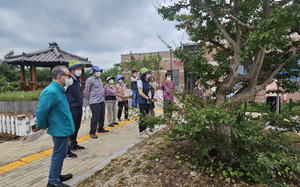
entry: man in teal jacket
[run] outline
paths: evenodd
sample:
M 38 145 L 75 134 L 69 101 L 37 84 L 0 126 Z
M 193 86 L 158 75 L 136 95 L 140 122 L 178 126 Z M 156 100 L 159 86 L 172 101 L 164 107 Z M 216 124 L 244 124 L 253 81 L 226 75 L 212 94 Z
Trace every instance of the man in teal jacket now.
M 70 135 L 74 134 L 75 128 L 71 113 L 69 107 L 67 99 L 64 93 L 64 86 L 71 85 L 73 80 L 70 77 L 70 73 L 66 66 L 57 66 L 53 68 L 51 75 L 53 80 L 43 91 L 40 96 L 39 101 L 39 105 L 37 111 L 36 110 L 37 128 L 33 130 L 36 131 L 48 128 L 47 133 L 52 136 L 53 144 L 54 142 L 53 154 L 52 156 L 48 182 L 47 187 L 66 187 L 70 186 L 62 183 L 62 182 L 68 180 L 72 178 L 72 174 L 62 175 L 61 174 L 64 159 L 66 158 L 68 149 L 69 137 Z

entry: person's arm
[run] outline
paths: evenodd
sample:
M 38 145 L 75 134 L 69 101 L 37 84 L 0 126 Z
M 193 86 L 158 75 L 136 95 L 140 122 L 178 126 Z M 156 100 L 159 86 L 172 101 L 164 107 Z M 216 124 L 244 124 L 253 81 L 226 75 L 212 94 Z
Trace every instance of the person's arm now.
M 142 88 L 138 88 L 139 95 L 148 100 L 149 99 L 148 96 L 146 96 L 143 92 Z
M 134 82 L 137 82 L 139 75 L 140 75 L 138 71 L 136 78 L 135 76 Z
M 85 86 L 85 90 L 84 90 L 87 102 L 88 103 L 89 103 L 89 99 L 90 91 L 91 83 L 90 79 L 87 79 Z
M 48 118 L 50 110 L 54 107 L 57 101 L 57 99 L 56 94 L 52 92 L 46 91 L 40 96 L 38 110 L 37 108 L 36 114 L 36 118 L 37 126 L 33 132 L 35 132 L 41 129 L 45 129 L 48 128 L 49 124 L 48 123 Z

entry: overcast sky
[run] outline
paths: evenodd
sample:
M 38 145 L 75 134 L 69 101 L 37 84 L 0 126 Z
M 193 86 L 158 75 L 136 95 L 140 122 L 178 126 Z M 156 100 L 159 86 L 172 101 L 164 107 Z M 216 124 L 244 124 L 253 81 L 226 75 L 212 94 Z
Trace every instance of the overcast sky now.
M 131 51 L 135 53 L 167 51 L 167 47 L 158 38 L 158 34 L 162 36 L 169 45 L 173 45 L 173 40 L 178 46 L 181 41 L 185 43 L 188 42 L 188 36 L 182 31 L 177 31 L 174 26 L 174 22 L 165 21 L 157 13 L 154 4 L 160 3 L 164 4 L 164 0 L 69 0 L 0 0 L 0 59 L 12 49 L 17 54 L 26 53 L 48 48 L 50 43 L 54 41 L 59 44 L 61 49 L 80 56 L 89 58 L 93 65 L 97 65 L 101 68 L 108 69 L 112 67 L 114 63 L 119 63 L 121 60 L 121 54 L 127 54 Z

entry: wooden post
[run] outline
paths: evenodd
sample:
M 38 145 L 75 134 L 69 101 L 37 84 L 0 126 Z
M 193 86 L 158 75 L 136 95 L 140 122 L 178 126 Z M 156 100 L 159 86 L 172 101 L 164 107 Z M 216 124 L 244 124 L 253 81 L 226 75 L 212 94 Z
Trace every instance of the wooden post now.
M 21 90 L 26 91 L 27 91 L 26 88 L 25 78 L 25 74 L 24 65 L 20 65 L 20 78 L 21 76 L 20 86 Z
M 36 66 L 33 64 L 32 63 L 30 67 L 31 73 L 31 78 L 32 86 L 32 90 L 37 90 L 37 81 L 36 70 Z

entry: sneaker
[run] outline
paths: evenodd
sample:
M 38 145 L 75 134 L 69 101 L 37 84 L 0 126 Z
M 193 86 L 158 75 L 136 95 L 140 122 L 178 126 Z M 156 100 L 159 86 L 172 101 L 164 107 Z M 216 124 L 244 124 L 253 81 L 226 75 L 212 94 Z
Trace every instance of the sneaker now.
M 73 176 L 72 174 L 68 174 L 64 175 L 61 175 L 59 176 L 60 182 L 63 182 L 71 179 Z
M 120 124 L 116 122 L 112 123 L 115 125 L 119 125 Z
M 48 182 L 47 187 L 72 187 L 70 185 L 62 184 L 64 183 L 50 184 Z
M 72 150 L 69 150 L 67 154 L 67 158 L 69 159 L 73 159 L 77 157 L 78 156 L 70 151 Z
M 118 118 L 118 121 L 121 122 L 121 120 L 122 119 Z
M 125 118 L 125 120 L 130 121 L 130 119 L 129 118 Z
M 145 132 L 145 134 L 149 136 L 153 135 L 153 133 L 152 133 L 147 129 L 143 131 Z
M 144 139 L 149 137 L 144 131 L 139 133 L 139 138 Z
M 112 123 L 107 126 L 111 127 L 114 127 L 113 123 Z
M 99 137 L 95 134 L 90 134 L 90 137 L 94 139 L 97 139 Z

